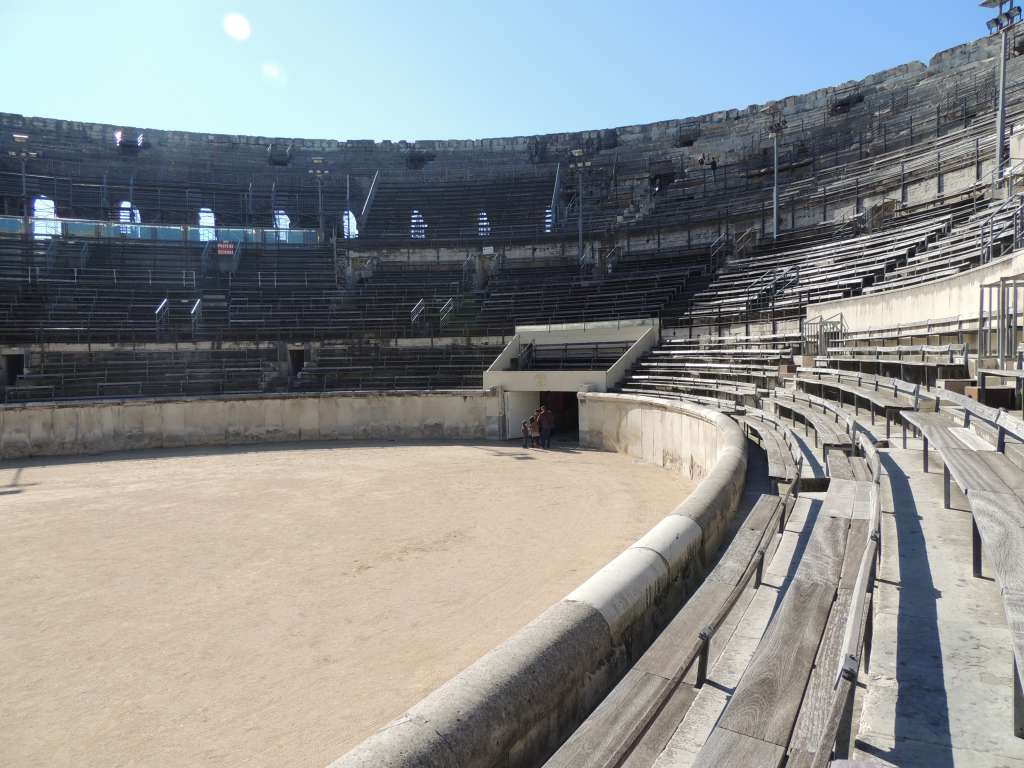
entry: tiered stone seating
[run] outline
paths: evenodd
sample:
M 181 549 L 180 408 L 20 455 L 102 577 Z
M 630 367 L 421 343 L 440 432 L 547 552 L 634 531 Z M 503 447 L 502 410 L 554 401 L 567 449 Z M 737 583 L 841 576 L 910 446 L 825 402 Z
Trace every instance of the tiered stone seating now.
M 750 255 L 731 258 L 707 288 L 694 294 L 692 304 L 681 321 L 688 325 L 711 325 L 747 321 L 769 315 L 778 318 L 799 316 L 807 304 L 860 294 L 865 288 L 919 252 L 924 251 L 952 227 L 953 214 L 941 211 L 924 220 L 870 234 L 836 240 L 828 238 L 791 247 L 784 241 L 781 245 L 756 247 Z
M 531 360 L 528 370 L 605 370 L 612 366 L 632 345 L 628 342 L 605 342 L 589 343 L 582 342 L 578 343 L 552 344 L 534 344 L 531 348 Z
M 451 328 L 465 335 L 494 335 L 508 333 L 517 325 L 589 322 L 658 316 L 668 306 L 684 297 L 688 281 L 706 270 L 706 256 L 682 258 L 671 267 L 656 263 L 648 270 L 638 261 L 623 265 L 622 270 L 603 276 L 582 270 L 574 260 L 557 260 L 508 263 L 490 278 L 485 291 L 478 297 L 479 307 L 471 317 L 461 313 Z
M 933 387 L 939 379 L 967 378 L 968 370 L 965 344 L 954 345 L 905 345 L 876 347 L 858 346 L 829 348 L 828 355 L 815 357 L 815 366 L 900 379 Z
M 322 345 L 316 360 L 303 368 L 296 377 L 294 388 L 303 391 L 387 389 L 452 389 L 481 387 L 483 372 L 501 352 L 501 346 L 483 345 L 423 346 L 388 346 L 381 344 L 335 344 Z
M 362 239 L 387 239 L 410 240 L 413 211 L 417 211 L 425 225 L 422 233 L 425 240 L 481 240 L 489 238 L 537 238 L 545 235 L 545 215 L 551 201 L 554 188 L 553 168 L 538 173 L 522 172 L 513 175 L 448 181 L 429 176 L 425 179 L 404 175 L 399 176 L 381 175 L 369 213 L 360 233 Z
M 54 399 L 145 396 L 212 395 L 263 391 L 276 374 L 277 351 L 272 347 L 256 345 L 249 347 L 225 349 L 183 350 L 151 348 L 85 352 L 44 352 L 31 361 L 31 372 L 20 375 L 13 387 L 7 389 L 6 395 L 9 402 Z
M 779 383 L 780 368 L 792 365 L 794 347 L 799 339 L 790 335 L 752 337 L 703 337 L 699 339 L 669 338 L 639 361 L 621 385 L 621 392 L 687 397 L 691 395 L 728 399 L 753 404 L 757 398 Z

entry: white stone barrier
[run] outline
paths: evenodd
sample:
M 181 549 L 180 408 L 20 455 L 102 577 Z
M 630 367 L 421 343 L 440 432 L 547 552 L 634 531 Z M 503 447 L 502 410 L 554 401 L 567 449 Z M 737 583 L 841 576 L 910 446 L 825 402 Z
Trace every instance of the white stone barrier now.
M 469 440 L 494 439 L 497 435 L 498 397 L 484 390 L 426 392 L 357 392 L 310 394 L 278 394 L 136 400 L 132 399 L 0 405 L 0 459 L 91 454 L 149 449 L 237 445 L 290 441 L 420 439 Z
M 470 768 L 485 766 L 515 768 L 536 765 L 548 757 L 603 698 L 677 610 L 702 574 L 705 557 L 717 549 L 742 496 L 746 469 L 746 442 L 738 425 L 728 417 L 698 406 L 625 395 L 580 393 L 580 437 L 582 445 L 618 451 L 702 480 L 691 496 L 636 543 L 542 615 L 332 764 L 332 768 Z

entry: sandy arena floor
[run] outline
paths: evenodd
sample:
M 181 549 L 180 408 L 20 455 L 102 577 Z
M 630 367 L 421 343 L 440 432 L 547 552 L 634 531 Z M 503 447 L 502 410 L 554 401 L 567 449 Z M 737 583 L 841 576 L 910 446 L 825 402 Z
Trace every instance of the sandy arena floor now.
M 321 768 L 557 601 L 668 513 L 692 488 L 676 475 L 612 454 L 584 451 L 528 451 L 492 445 L 328 446 L 249 450 L 216 449 L 195 453 L 154 453 L 0 468 L 0 766 L 299 766 Z

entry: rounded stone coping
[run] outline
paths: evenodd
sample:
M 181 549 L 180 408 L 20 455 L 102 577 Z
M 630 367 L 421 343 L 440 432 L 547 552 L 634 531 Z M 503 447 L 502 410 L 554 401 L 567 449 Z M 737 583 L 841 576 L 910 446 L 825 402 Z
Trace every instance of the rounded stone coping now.
M 52 409 L 65 409 L 106 405 L 132 406 L 137 405 L 155 405 L 173 403 L 259 401 L 315 399 L 360 398 L 378 397 L 383 398 L 402 398 L 435 395 L 471 397 L 491 397 L 494 393 L 491 389 L 477 388 L 461 389 L 440 389 L 342 390 L 278 392 L 242 392 L 222 394 L 138 396 L 116 396 L 54 400 L 19 401 L 0 403 L 0 412 L 47 408 Z
M 533 764 L 551 752 L 592 710 L 640 651 L 630 640 L 637 627 L 650 622 L 672 583 L 710 548 L 716 548 L 742 496 L 746 469 L 746 440 L 734 420 L 704 407 L 629 395 L 579 393 L 580 403 L 635 405 L 704 422 L 717 431 L 718 445 L 715 463 L 687 499 L 635 543 L 562 600 L 419 702 L 404 714 L 331 764 L 331 768 L 462 767 L 485 765 L 523 766 Z

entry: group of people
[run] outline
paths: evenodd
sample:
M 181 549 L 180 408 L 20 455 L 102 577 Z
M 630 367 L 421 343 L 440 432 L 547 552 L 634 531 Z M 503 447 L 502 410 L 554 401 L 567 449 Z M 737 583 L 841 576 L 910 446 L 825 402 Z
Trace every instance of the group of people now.
M 555 414 L 545 405 L 541 405 L 529 419 L 522 422 L 522 428 L 523 448 L 535 448 L 550 449 L 551 437 L 554 430 L 555 420 Z

